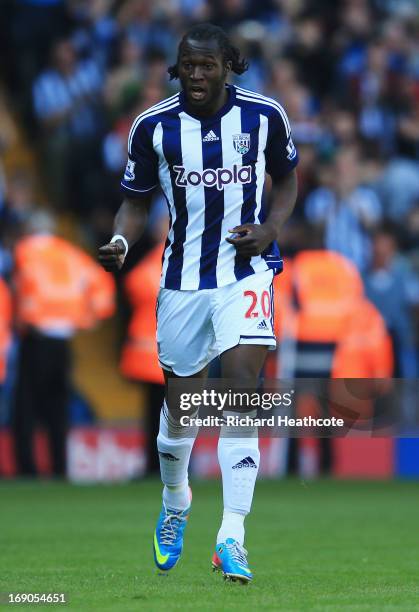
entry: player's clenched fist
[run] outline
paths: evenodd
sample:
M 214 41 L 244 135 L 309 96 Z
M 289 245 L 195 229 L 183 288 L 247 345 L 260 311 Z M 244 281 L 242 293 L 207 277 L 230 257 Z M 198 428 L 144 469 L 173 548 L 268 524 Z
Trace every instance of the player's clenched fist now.
M 251 224 L 245 224 L 237 226 L 232 229 L 228 230 L 232 235 L 231 237 L 227 237 L 226 241 L 235 246 L 238 254 L 244 257 L 250 257 L 260 255 L 272 242 L 276 237 L 276 232 L 266 223 L 261 225 Z
M 109 243 L 99 248 L 98 255 L 98 260 L 105 270 L 110 271 L 114 271 L 119 270 L 122 268 L 125 258 L 126 253 L 126 249 L 124 245 L 121 240 L 116 240 L 115 242 Z

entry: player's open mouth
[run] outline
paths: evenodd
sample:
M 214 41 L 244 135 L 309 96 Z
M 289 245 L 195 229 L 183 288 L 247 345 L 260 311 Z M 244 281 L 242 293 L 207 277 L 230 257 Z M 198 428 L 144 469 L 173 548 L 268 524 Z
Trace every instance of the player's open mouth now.
M 196 101 L 200 101 L 204 99 L 206 95 L 206 91 L 202 88 L 197 86 L 193 86 L 189 88 L 190 97 L 194 100 Z

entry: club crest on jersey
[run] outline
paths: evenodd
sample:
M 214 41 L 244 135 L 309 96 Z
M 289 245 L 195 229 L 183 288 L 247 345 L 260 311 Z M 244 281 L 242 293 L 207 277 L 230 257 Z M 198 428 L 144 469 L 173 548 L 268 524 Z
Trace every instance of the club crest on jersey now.
M 238 153 L 242 155 L 248 153 L 250 146 L 250 133 L 242 133 L 233 135 L 233 145 L 235 149 Z
M 135 178 L 135 171 L 134 173 L 135 167 L 135 161 L 129 160 L 128 161 L 125 169 L 124 176 L 124 180 L 129 181 L 133 181 Z

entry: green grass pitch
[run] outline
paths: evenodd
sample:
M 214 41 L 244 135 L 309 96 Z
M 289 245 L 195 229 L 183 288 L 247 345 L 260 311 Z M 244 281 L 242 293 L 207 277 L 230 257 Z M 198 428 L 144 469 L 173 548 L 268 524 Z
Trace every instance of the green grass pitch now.
M 160 483 L 151 481 L 109 486 L 75 486 L 51 483 L 0 483 L 0 592 L 65 592 L 70 600 L 67 606 L 24 605 L 27 610 L 51 609 L 132 611 L 175 610 L 299 610 L 337 611 L 342 610 L 419 610 L 419 489 L 417 483 L 312 481 L 258 481 L 252 515 L 248 517 L 246 545 L 255 579 L 248 587 L 224 582 L 221 576 L 210 572 L 210 560 L 221 513 L 221 488 L 219 482 L 195 482 L 192 514 L 186 532 L 183 558 L 167 577 L 157 575 L 152 558 L 152 535 L 160 504 Z

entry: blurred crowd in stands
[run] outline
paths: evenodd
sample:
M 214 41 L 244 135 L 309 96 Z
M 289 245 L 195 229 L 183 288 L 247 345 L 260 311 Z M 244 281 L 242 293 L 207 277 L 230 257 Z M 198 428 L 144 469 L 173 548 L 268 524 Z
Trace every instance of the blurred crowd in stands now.
M 395 350 L 395 376 L 418 377 L 419 340 L 419 9 L 415 0 L 2 0 L 0 23 L 0 274 L 9 281 L 13 264 L 13 249 L 27 215 L 40 203 L 48 204 L 58 215 L 72 213 L 88 247 L 93 249 L 110 238 L 113 216 L 120 203 L 119 180 L 126 162 L 126 140 L 134 116 L 178 90 L 178 82 L 168 80 L 167 66 L 175 61 L 179 39 L 190 24 L 208 20 L 225 28 L 250 64 L 250 70 L 236 80 L 239 85 L 278 99 L 287 110 L 299 152 L 299 194 L 296 208 L 281 237 L 281 250 L 288 259 L 308 247 L 307 241 L 346 256 L 355 266 L 364 280 L 365 293 L 383 316 Z M 37 176 L 10 163 L 10 152 L 22 138 L 36 158 Z M 153 244 L 153 219 L 159 219 L 163 200 L 158 194 L 147 237 L 128 257 L 128 272 Z

